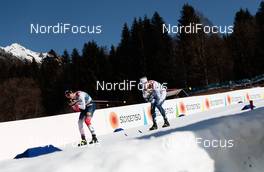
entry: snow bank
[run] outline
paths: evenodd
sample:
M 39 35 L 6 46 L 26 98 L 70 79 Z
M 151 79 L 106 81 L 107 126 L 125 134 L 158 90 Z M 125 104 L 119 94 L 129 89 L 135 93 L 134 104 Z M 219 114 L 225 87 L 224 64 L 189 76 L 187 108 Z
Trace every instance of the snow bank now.
M 28 171 L 47 172 L 45 171 L 54 172 L 61 172 L 59 171 L 67 172 L 78 171 L 95 172 L 121 172 L 150 171 L 154 172 L 159 171 L 173 172 L 177 171 L 182 172 L 189 171 L 202 172 L 214 170 L 214 162 L 204 150 L 195 143 L 195 135 L 191 132 L 182 132 L 180 133 L 176 133 L 161 137 L 141 140 L 128 140 L 96 147 L 88 147 L 65 150 L 63 153 L 56 153 L 32 159 L 13 160 L 0 163 L 1 171 L 4 172 Z
M 240 172 L 247 172 L 251 171 L 258 172 L 263 171 L 264 167 L 264 131 L 263 133 L 264 125 L 264 108 L 260 108 L 253 111 L 246 112 L 238 115 L 216 119 L 211 120 L 206 122 L 202 122 L 193 128 L 191 129 L 199 129 L 195 131 L 196 137 L 200 137 L 204 139 L 211 140 L 215 139 L 224 141 L 225 140 L 233 140 L 233 147 L 229 148 L 204 148 L 215 162 L 215 167 L 216 171 L 220 171 L 227 172 L 225 171 Z

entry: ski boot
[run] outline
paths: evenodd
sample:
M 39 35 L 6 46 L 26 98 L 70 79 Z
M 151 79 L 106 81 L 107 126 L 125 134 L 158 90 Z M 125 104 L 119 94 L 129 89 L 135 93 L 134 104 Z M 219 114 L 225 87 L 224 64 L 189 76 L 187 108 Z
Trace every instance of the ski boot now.
M 98 143 L 98 140 L 95 134 L 93 134 L 92 136 L 92 140 L 88 143 L 91 144 Z
M 164 119 L 164 125 L 162 126 L 163 128 L 167 127 L 171 126 L 170 125 L 167 119 Z
M 81 141 L 78 145 L 78 147 L 82 146 L 87 145 L 87 141 L 85 140 L 81 140 Z
M 149 128 L 150 132 L 152 130 L 156 130 L 158 127 L 156 122 L 153 122 L 153 124 L 151 128 Z

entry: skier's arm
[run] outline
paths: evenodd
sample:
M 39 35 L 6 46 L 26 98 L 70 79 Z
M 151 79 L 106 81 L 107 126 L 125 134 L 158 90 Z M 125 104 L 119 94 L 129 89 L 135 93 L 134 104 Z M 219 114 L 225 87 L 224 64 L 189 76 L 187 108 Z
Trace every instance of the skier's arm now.
M 153 91 L 154 99 L 155 99 L 154 101 L 158 104 L 159 104 L 165 100 L 166 96 L 166 90 L 164 90 L 163 86 L 159 83 L 155 81 L 153 85 Z
M 85 95 L 84 94 L 80 94 L 79 97 L 79 107 L 81 110 L 85 110 L 86 106 L 85 99 Z
M 69 106 L 72 106 L 77 104 L 78 102 L 78 101 L 74 99 L 70 99 L 68 103 Z
M 154 98 L 152 92 L 152 90 L 146 89 L 147 90 L 143 90 L 143 98 L 144 98 L 146 102 L 153 102 Z
M 147 101 L 149 97 L 149 92 L 147 90 L 143 90 L 142 92 L 143 98 Z

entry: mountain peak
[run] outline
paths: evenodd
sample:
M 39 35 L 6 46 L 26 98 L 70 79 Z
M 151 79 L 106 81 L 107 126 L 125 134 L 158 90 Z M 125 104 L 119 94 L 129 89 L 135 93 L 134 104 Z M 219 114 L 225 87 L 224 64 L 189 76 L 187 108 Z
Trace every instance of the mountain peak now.
M 33 57 L 36 61 L 36 62 L 40 63 L 44 57 L 45 57 L 47 53 L 43 53 L 35 52 L 26 48 L 18 43 L 12 43 L 11 45 L 4 47 L 0 47 L 1 48 L 2 48 L 5 52 L 10 53 L 14 56 L 15 56 L 21 60 L 25 60 L 32 61 L 33 59 Z
M 18 43 L 13 43 L 9 46 L 16 47 L 20 47 L 25 48 L 23 46 Z

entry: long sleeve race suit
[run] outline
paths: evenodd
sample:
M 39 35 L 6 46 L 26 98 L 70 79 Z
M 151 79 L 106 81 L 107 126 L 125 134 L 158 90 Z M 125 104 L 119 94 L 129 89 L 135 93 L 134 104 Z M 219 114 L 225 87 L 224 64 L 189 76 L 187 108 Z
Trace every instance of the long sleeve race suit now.
M 147 102 L 156 103 L 158 105 L 162 104 L 165 101 L 167 93 L 165 88 L 158 82 L 153 80 L 149 80 L 143 87 L 143 97 Z

